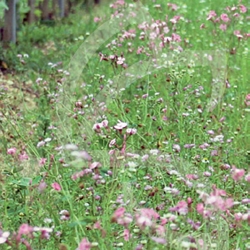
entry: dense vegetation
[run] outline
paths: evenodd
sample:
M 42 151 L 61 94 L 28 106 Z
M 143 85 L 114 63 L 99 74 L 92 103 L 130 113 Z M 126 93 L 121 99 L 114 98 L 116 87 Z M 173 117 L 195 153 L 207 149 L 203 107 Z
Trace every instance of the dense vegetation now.
M 17 44 L 8 44 L 8 49 L 0 49 L 1 61 L 0 94 L 1 185 L 0 208 L 2 215 L 0 222 L 0 239 L 1 249 L 154 249 L 250 249 L 250 202 L 249 193 L 250 171 L 250 117 L 249 30 L 250 18 L 247 1 L 192 1 L 176 0 L 173 4 L 166 1 L 130 1 L 118 0 L 110 5 L 106 1 L 87 12 L 82 9 L 64 19 L 21 25 L 17 35 Z

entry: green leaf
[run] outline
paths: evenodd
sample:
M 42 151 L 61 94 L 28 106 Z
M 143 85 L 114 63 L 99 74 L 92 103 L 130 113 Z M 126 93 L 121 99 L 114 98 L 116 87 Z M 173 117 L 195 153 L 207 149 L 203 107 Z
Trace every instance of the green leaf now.
M 0 4 L 0 18 L 1 20 L 4 16 L 4 11 L 7 10 L 8 10 L 8 6 L 6 5 L 5 1 L 1 1 Z

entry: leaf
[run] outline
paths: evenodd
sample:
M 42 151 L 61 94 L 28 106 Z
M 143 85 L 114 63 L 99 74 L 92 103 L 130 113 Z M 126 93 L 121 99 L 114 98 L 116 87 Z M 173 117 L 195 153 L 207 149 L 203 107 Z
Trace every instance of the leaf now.
M 12 184 L 16 184 L 16 185 L 24 187 L 28 187 L 29 186 L 32 179 L 30 178 L 25 177 L 19 180 L 14 180 L 13 179 Z
M 6 5 L 5 1 L 0 1 L 0 18 L 1 20 L 4 16 L 5 9 L 6 10 L 8 10 L 8 6 Z
M 1 1 L 0 4 L 0 11 L 5 10 L 5 9 L 8 10 L 8 7 L 4 1 Z

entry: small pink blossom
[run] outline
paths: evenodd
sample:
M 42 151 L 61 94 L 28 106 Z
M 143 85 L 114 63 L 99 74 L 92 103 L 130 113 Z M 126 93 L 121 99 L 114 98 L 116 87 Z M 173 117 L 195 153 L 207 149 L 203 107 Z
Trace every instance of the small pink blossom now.
M 55 182 L 51 184 L 52 188 L 57 191 L 61 191 L 62 188 L 61 187 L 59 183 Z
M 236 181 L 237 181 L 241 180 L 245 173 L 245 170 L 244 169 L 240 169 L 234 168 L 232 174 L 232 178 Z
M 167 5 L 172 11 L 176 11 L 178 8 L 178 6 L 176 4 L 172 3 L 168 3 Z
M 124 63 L 125 59 L 126 58 L 120 57 L 118 57 L 117 62 L 117 64 L 122 65 Z
M 117 221 L 117 219 L 123 216 L 125 212 L 125 208 L 123 207 L 121 207 L 117 209 L 114 213 L 112 217 L 112 221 Z
M 138 131 L 134 128 L 128 128 L 126 131 L 127 134 L 132 135 L 136 134 L 137 132 Z
M 181 42 L 181 37 L 177 34 L 173 33 L 172 36 L 173 41 L 180 42 Z
M 237 18 L 241 16 L 240 15 L 239 13 L 235 13 L 234 12 L 233 17 Z
M 174 151 L 179 153 L 181 150 L 181 149 L 180 145 L 176 144 L 175 145 L 174 143 L 173 148 Z
M 229 22 L 230 20 L 227 14 L 223 13 L 223 15 L 222 13 L 220 17 L 223 22 Z
M 124 234 L 123 232 L 124 238 L 125 241 L 129 241 L 129 240 L 131 237 L 130 231 L 128 229 L 124 229 Z
M 71 154 L 71 155 L 77 157 L 75 158 L 79 158 L 89 161 L 93 160 L 92 159 L 92 158 L 89 154 L 88 152 L 84 151 L 73 151 Z M 63 163 L 63 158 L 62 161 Z
M 97 17 L 94 17 L 94 22 L 96 23 L 101 21 L 101 18 Z
M 240 39 L 243 38 L 243 34 L 242 36 L 239 30 L 235 30 L 234 33 L 234 35 Z
M 101 123 L 102 127 L 107 128 L 108 126 L 108 120 L 103 120 Z
M 167 243 L 166 239 L 158 237 L 152 236 L 151 239 L 155 242 L 159 244 L 162 244 L 163 245 Z
M 169 20 L 171 23 L 175 24 L 180 20 L 180 16 L 174 16 L 173 18 Z
M 31 225 L 26 224 L 22 224 L 19 228 L 18 233 L 16 238 L 19 243 L 21 239 L 22 234 L 23 235 L 26 235 L 30 237 L 32 237 L 33 231 L 33 227 L 29 226 Z
M 93 162 L 93 164 L 92 162 L 89 168 L 92 169 L 90 170 L 95 169 L 101 166 L 101 163 L 97 162 Z
M 123 122 L 122 123 L 119 119 L 118 122 L 118 124 L 113 127 L 117 130 L 122 130 L 122 129 L 127 127 L 127 123 Z
M 186 144 L 185 143 L 184 148 L 188 148 L 189 149 L 195 147 L 195 144 Z
M 247 174 L 245 177 L 245 181 L 250 182 L 250 174 Z
M 83 238 L 79 245 L 79 247 L 75 250 L 90 250 L 91 248 L 91 243 L 85 238 Z
M 109 144 L 109 147 L 113 147 L 116 143 L 116 139 L 112 139 Z
M 6 231 L 7 232 L 2 232 L 0 229 L 0 244 L 4 244 L 8 239 L 9 235 L 10 237 L 10 232 Z
M 207 133 L 210 135 L 214 135 L 216 133 L 212 130 L 208 130 Z
M 137 213 L 135 215 L 136 222 L 137 226 L 138 226 L 142 229 L 146 228 L 144 227 L 149 227 L 153 226 L 154 222 L 154 220 L 156 220 L 160 218 L 159 214 L 152 209 L 146 208 L 141 208 L 143 209 L 139 209 Z
M 29 158 L 29 157 L 25 151 L 23 152 L 19 155 L 19 160 L 22 161 L 30 159 Z
M 196 209 L 199 214 L 203 214 L 204 210 L 204 206 L 203 203 L 200 203 L 196 205 Z
M 240 9 L 241 14 L 242 13 L 246 13 L 247 11 L 247 7 L 243 6 L 245 5 L 240 5 L 239 7 Z
M 43 179 L 39 184 L 37 188 L 40 193 L 41 193 L 46 189 L 47 185 Z
M 147 161 L 149 157 L 149 155 L 147 154 L 142 156 L 142 161 Z
M 98 123 L 97 123 L 95 124 L 94 124 L 92 129 L 96 131 L 96 132 L 100 131 L 101 127 L 102 126 Z
M 216 12 L 212 10 L 211 10 L 208 15 L 207 20 L 211 20 L 212 18 L 217 16 Z
M 45 165 L 47 159 L 45 158 L 41 158 L 39 161 L 39 166 L 41 166 Z
M 10 148 L 8 149 L 7 150 L 7 154 L 12 155 L 16 154 L 17 149 L 15 148 Z
M 61 210 L 59 214 L 61 215 L 60 218 L 60 219 L 65 221 L 70 219 L 70 214 L 68 210 L 62 210 L 62 212 Z
M 176 206 L 169 209 L 171 212 L 177 212 L 181 215 L 186 215 L 188 212 L 188 206 L 187 202 L 183 200 L 183 201 L 178 202 L 178 204 Z
M 222 31 L 226 31 L 227 29 L 227 25 L 226 24 L 221 24 L 219 27 Z
M 242 213 L 236 213 L 235 212 L 234 217 L 236 221 L 240 221 L 242 218 Z
M 35 227 L 32 229 L 36 232 L 41 232 L 41 239 L 47 239 L 47 241 L 50 237 L 50 233 L 54 232 L 53 231 L 53 230 L 52 228 L 42 227 Z

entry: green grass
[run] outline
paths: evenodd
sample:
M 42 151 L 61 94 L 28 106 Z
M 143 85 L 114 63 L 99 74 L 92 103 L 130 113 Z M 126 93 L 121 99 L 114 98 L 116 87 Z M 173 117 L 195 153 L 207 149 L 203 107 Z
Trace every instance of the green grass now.
M 171 37 L 172 32 L 181 36 L 181 42 L 170 43 L 175 47 L 182 46 L 183 52 L 173 51 L 167 41 L 164 48 L 157 54 L 150 49 L 150 30 L 145 31 L 145 39 L 140 39 L 142 30 L 137 27 L 143 20 L 130 17 L 128 26 L 120 28 L 115 35 L 110 36 L 120 19 L 115 17 L 110 25 L 107 21 L 115 11 L 105 4 L 91 13 L 79 12 L 52 26 L 41 24 L 22 27 L 18 34 L 18 44 L 0 53 L 13 74 L 1 77 L 1 176 L 0 208 L 2 212 L 1 224 L 2 230 L 12 232 L 9 241 L 12 245 L 3 244 L 1 249 L 27 249 L 24 245 L 15 246 L 17 238 L 14 234 L 23 223 L 35 227 L 53 228 L 49 239 L 42 239 L 39 232 L 33 232 L 34 237 L 23 235 L 34 249 L 76 249 L 83 238 L 87 238 L 95 249 L 249 249 L 250 240 L 249 221 L 249 181 L 245 181 L 249 173 L 250 108 L 245 103 L 246 95 L 250 93 L 248 68 L 250 60 L 249 53 L 249 38 L 238 39 L 232 32 L 239 29 L 242 35 L 248 32 L 249 12 L 241 13 L 239 18 L 229 22 L 226 31 L 219 30 L 219 24 L 206 20 L 210 10 L 215 10 L 217 14 L 228 13 L 229 18 L 233 19 L 232 14 L 224 11 L 227 6 L 238 6 L 238 2 L 198 1 L 187 2 L 178 0 L 179 9 L 173 12 L 165 1 L 160 1 L 161 9 L 148 1 L 142 1 L 140 8 L 132 7 L 134 13 L 139 13 L 152 24 L 160 20 L 166 22 L 170 32 L 164 35 Z M 113 213 L 120 207 L 126 208 L 125 218 L 134 220 L 127 225 L 121 225 Z M 140 218 L 138 210 L 143 208 L 154 209 L 159 215 L 160 219 Z M 100 61 L 100 52 L 106 57 L 113 55 L 125 58 L 126 69 L 110 59 Z M 201 202 L 212 215 L 208 218 L 198 213 L 196 206 Z M 226 210 L 215 208 L 226 200 L 230 202 L 231 197 L 235 204 Z M 190 201 L 191 197 L 192 201 L 183 213 L 175 206 L 181 201 Z M 94 30 L 106 23 L 107 27 L 96 39 L 92 39 Z M 246 171 L 238 182 L 233 178 L 234 168 Z M 92 125 L 108 120 L 108 126 L 95 132 Z M 218 76 L 222 87 L 211 83 L 217 69 L 221 72 Z M 125 31 L 135 30 L 136 37 L 121 39 Z M 213 109 L 208 109 L 212 97 L 222 98 Z M 127 127 L 120 131 L 113 128 L 119 121 L 127 123 Z M 168 21 L 177 15 L 182 16 L 175 26 Z M 213 197 L 211 192 L 217 188 L 226 192 Z M 136 129 L 137 133 L 125 136 L 126 128 Z M 59 183 L 62 189 L 58 192 L 52 188 L 51 183 Z M 123 237 L 124 229 L 129 230 L 131 235 L 128 241 Z M 19 155 L 25 151 L 30 159 L 21 161 Z M 9 148 L 17 148 L 16 155 L 6 153 Z M 66 209 L 67 220 L 63 220 L 59 212 Z M 16 54 L 28 54 L 22 63 Z M 102 16 L 102 21 L 98 23 L 93 22 L 94 16 Z M 202 200 L 202 192 L 208 193 L 210 200 Z M 143 219 L 149 223 L 146 228 L 138 222 Z M 207 52 L 213 56 L 211 61 L 204 59 Z M 41 158 L 47 159 L 45 165 L 38 165 Z M 157 59 L 159 68 L 155 68 L 152 58 Z M 67 144 L 76 145 L 70 149 L 62 149 Z M 240 213 L 244 217 L 238 221 L 234 220 Z M 108 146 L 113 139 L 117 140 L 114 146 Z M 136 53 L 139 47 L 144 48 L 141 54 Z M 226 78 L 230 84 L 230 88 L 225 88 Z M 93 162 L 99 162 L 100 166 L 93 168 Z M 88 161 L 83 151 L 92 156 Z M 214 198 L 218 203 L 207 204 Z M 52 68 L 48 63 L 55 64 L 63 62 Z M 220 134 L 224 136 L 222 140 L 216 140 Z M 78 78 L 78 68 L 83 71 Z M 241 1 L 246 7 L 248 1 Z M 204 143 L 210 144 L 204 150 Z M 206 28 L 200 29 L 202 22 Z M 162 41 L 158 37 L 157 46 Z M 45 145 L 37 146 L 45 140 Z M 85 65 L 87 56 L 91 57 Z M 132 158 L 128 153 L 137 155 Z M 236 53 L 230 53 L 235 47 Z M 193 56 L 198 53 L 198 60 Z M 164 244 L 156 242 L 164 240 Z M 36 83 L 39 77 L 43 79 Z

